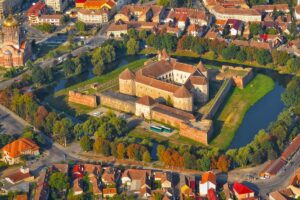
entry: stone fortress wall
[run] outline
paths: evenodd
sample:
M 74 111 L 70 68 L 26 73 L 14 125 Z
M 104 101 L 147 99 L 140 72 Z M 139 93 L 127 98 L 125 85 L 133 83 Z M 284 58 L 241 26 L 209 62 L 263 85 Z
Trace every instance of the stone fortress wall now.
M 93 107 L 93 108 L 98 106 L 97 97 L 94 95 L 89 95 L 85 94 L 75 91 L 71 91 L 73 90 L 69 91 L 68 100 L 70 102 L 79 104 L 84 105 L 89 107 Z
M 251 68 L 236 67 L 223 65 L 221 69 L 219 74 L 216 77 L 217 81 L 218 80 L 232 79 L 235 85 L 236 86 L 242 89 L 252 80 L 254 76 L 253 69 Z

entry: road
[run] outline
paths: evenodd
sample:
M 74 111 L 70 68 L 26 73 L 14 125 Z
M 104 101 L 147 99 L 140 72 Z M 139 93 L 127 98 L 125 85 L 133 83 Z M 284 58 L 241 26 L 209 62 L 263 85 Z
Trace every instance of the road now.
M 264 168 L 264 165 L 257 166 L 257 167 L 237 169 L 233 170 L 228 173 L 228 175 L 223 174 L 218 177 L 218 179 L 222 182 L 227 181 L 230 183 L 232 183 L 236 181 L 241 182 L 248 186 L 252 189 L 263 198 L 267 198 L 267 196 L 270 192 L 275 191 L 279 189 L 282 189 L 288 185 L 288 183 L 289 179 L 293 176 L 295 171 L 299 168 L 300 164 L 300 149 L 294 156 L 291 160 L 283 169 L 281 173 L 280 173 L 276 176 L 269 179 L 259 179 L 258 177 L 258 173 Z M 255 180 L 249 180 L 249 175 L 253 176 L 254 177 L 258 179 Z
M 41 169 L 47 166 L 67 160 L 75 160 L 74 156 L 70 155 L 67 151 L 64 150 L 64 147 L 56 143 L 53 143 L 51 139 L 42 133 L 40 133 L 44 138 L 46 142 L 46 143 L 43 147 L 44 151 L 45 150 L 41 157 L 38 158 L 32 161 L 29 161 L 26 163 L 34 175 L 37 175 Z M 28 123 L 10 111 L 9 111 L 1 105 L 0 106 L 1 124 L 3 124 L 4 129 L 4 133 L 12 135 L 16 135 L 20 136 L 24 128 L 25 127 L 29 125 Z

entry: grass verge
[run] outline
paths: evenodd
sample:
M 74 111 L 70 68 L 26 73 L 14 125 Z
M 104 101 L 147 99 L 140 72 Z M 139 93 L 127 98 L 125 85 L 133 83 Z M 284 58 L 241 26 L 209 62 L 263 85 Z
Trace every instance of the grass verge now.
M 259 74 L 243 89 L 235 88 L 232 94 L 227 101 L 224 107 L 220 113 L 216 118 L 215 123 L 215 134 L 216 132 L 215 138 L 211 141 L 210 145 L 222 149 L 227 149 L 230 145 L 235 135 L 235 134 L 243 120 L 244 116 L 251 107 L 268 93 L 273 90 L 275 84 L 273 80 L 269 77 L 265 75 Z
M 91 108 L 77 104 L 73 103 L 69 103 L 67 99 L 69 90 L 73 90 L 85 86 L 89 84 L 96 83 L 103 84 L 107 82 L 117 78 L 122 71 L 127 68 L 128 68 L 134 71 L 135 70 L 142 66 L 146 59 L 140 59 L 116 69 L 111 72 L 101 76 L 97 76 L 93 78 L 79 83 L 59 91 L 50 96 L 45 99 L 45 103 L 49 105 L 51 107 L 58 111 L 64 112 L 72 116 L 76 116 L 85 114 L 92 110 Z

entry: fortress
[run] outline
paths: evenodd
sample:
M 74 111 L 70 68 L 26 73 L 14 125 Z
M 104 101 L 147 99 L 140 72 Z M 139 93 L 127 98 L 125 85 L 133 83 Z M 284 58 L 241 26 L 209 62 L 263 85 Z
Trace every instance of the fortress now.
M 167 102 L 176 108 L 187 111 L 193 111 L 194 103 L 203 103 L 207 101 L 209 97 L 209 84 L 207 71 L 201 62 L 196 66 L 178 62 L 176 59 L 170 58 L 165 50 L 158 52 L 158 61 L 150 61 L 145 63 L 143 68 L 134 73 L 127 69 L 122 72 L 119 77 L 119 89 L 120 93 L 139 97 L 148 96 L 160 102 Z

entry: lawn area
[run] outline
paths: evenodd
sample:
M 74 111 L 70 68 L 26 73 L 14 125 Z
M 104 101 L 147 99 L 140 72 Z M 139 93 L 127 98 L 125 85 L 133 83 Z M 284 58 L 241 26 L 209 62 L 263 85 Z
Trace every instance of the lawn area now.
M 215 123 L 215 131 L 214 135 L 215 137 L 212 141 L 210 145 L 221 149 L 225 149 L 229 147 L 235 135 L 235 134 L 243 120 L 244 117 L 248 110 L 257 102 L 268 93 L 273 90 L 275 84 L 273 80 L 269 77 L 265 75 L 259 74 L 243 89 L 235 88 L 232 94 L 228 99 L 221 112 L 219 113 L 214 121 Z
M 68 103 L 67 99 L 68 95 L 68 92 L 71 90 L 77 89 L 90 84 L 94 83 L 103 84 L 114 79 L 117 79 L 119 75 L 124 69 L 128 68 L 134 71 L 135 70 L 142 66 L 146 59 L 140 59 L 116 69 L 111 72 L 101 76 L 97 76 L 93 78 L 79 83 L 62 90 L 59 91 L 50 96 L 45 99 L 45 103 L 49 105 L 52 108 L 58 111 L 67 113 L 68 114 L 72 116 L 76 116 L 80 115 L 85 114 L 92 110 L 91 108 L 77 104 L 73 103 Z
M 159 143 L 167 143 L 171 145 L 169 146 L 176 145 L 193 145 L 197 146 L 201 145 L 201 144 L 188 138 L 183 137 L 178 134 L 179 133 L 174 133 L 173 135 L 169 137 L 165 137 L 159 134 L 154 132 L 143 128 L 139 126 L 137 127 L 131 131 L 130 132 L 128 135 L 129 136 L 142 139 L 152 139 Z

